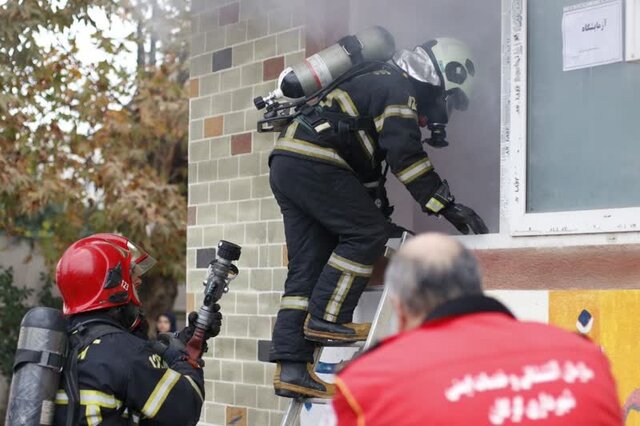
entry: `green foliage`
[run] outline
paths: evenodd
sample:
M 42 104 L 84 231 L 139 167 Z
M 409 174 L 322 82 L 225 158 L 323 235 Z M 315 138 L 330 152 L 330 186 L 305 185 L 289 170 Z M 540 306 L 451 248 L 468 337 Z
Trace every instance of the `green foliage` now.
M 0 268 L 0 374 L 9 380 L 12 374 L 12 369 L 14 357 L 18 339 L 20 324 L 22 318 L 29 308 L 26 302 L 33 292 L 33 289 L 24 288 L 19 288 L 13 285 L 13 272 L 11 268 L 8 269 Z
M 25 313 L 34 306 L 44 306 L 58 309 L 62 309 L 62 300 L 58 297 L 54 296 L 52 292 L 53 286 L 53 281 L 49 275 L 41 274 L 43 285 L 37 295 L 35 305 L 31 306 L 28 301 L 35 291 L 29 288 L 15 286 L 12 268 L 0 268 L 0 373 L 6 380 L 10 380 L 12 373 L 12 367 L 20 329 L 20 323 Z

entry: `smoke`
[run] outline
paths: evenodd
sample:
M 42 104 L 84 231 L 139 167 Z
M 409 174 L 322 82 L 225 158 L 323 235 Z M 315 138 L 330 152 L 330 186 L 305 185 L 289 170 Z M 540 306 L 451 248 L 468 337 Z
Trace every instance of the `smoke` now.
M 450 146 L 443 149 L 427 149 L 438 173 L 449 181 L 456 200 L 473 208 L 484 218 L 492 233 L 498 231 L 499 217 L 499 167 L 501 46 L 501 0 L 396 0 L 391 7 L 387 0 L 352 0 L 350 4 L 348 32 L 352 34 L 373 25 L 382 25 L 394 35 L 397 48 L 410 48 L 434 38 L 449 37 L 460 39 L 470 46 L 477 69 L 469 110 L 463 112 L 455 111 L 451 117 L 448 129 Z M 390 189 L 392 201 L 397 205 L 394 219 L 415 230 L 438 230 L 449 232 L 453 229 L 447 224 L 426 217 L 399 183 L 392 184 Z
M 316 1 L 264 0 L 260 3 L 271 29 L 281 21 L 305 26 L 306 56 L 311 55 L 334 43 L 340 38 L 375 25 L 383 26 L 394 36 L 397 48 L 411 48 L 434 38 L 451 37 L 464 41 L 471 49 L 476 70 L 474 87 L 467 112 L 454 111 L 447 129 L 450 146 L 443 149 L 428 148 L 427 151 L 441 177 L 448 180 L 457 201 L 473 208 L 483 217 L 491 232 L 497 232 L 499 224 L 500 145 L 501 37 L 501 0 L 397 0 L 393 2 L 386 0 L 334 0 Z M 395 206 L 394 221 L 417 232 L 426 230 L 455 233 L 454 229 L 444 221 L 437 221 L 425 215 L 401 184 L 391 177 L 388 183 L 389 196 Z

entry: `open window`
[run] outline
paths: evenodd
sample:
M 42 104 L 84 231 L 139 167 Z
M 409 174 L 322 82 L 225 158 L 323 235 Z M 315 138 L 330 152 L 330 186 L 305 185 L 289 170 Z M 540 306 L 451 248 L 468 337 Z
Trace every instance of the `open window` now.
M 501 0 L 430 0 L 399 0 L 392 3 L 387 0 L 351 0 L 349 33 L 353 33 L 373 25 L 382 25 L 394 35 L 397 48 L 410 48 L 438 37 L 456 37 L 468 44 L 475 56 L 476 80 L 468 111 L 454 111 L 447 127 L 449 146 L 445 148 L 426 147 L 427 152 L 440 176 L 448 181 L 456 201 L 472 207 L 484 219 L 492 233 L 499 232 L 500 204 L 500 163 L 501 23 Z M 395 207 L 393 219 L 398 223 L 417 232 L 436 231 L 458 234 L 454 227 L 443 219 L 437 219 L 424 213 L 403 186 L 392 175 L 387 183 L 390 200 Z
M 623 52 L 625 33 L 640 23 L 630 22 L 625 26 L 625 9 L 631 14 L 635 0 L 600 0 L 588 2 L 576 0 L 511 0 L 509 75 L 507 130 L 503 147 L 509 155 L 509 165 L 504 187 L 508 193 L 511 236 L 634 231 L 640 230 L 640 185 L 638 181 L 640 166 L 640 65 L 636 62 L 624 62 L 624 53 L 615 59 L 616 48 Z M 587 58 L 578 59 L 578 67 L 567 67 L 576 51 L 584 53 L 590 48 L 606 49 L 609 58 L 597 58 L 590 64 Z M 607 40 L 580 39 L 591 31 L 614 31 Z M 603 59 L 606 63 L 598 64 L 596 59 Z

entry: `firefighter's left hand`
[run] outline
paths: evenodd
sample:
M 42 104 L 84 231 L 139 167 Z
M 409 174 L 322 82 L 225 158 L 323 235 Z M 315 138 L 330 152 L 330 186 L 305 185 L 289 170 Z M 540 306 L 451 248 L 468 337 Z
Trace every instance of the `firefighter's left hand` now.
M 209 328 L 205 331 L 205 335 L 204 337 L 205 341 L 216 336 L 220 333 L 222 322 L 222 315 L 220 312 L 220 308 L 219 304 L 215 304 L 212 309 L 212 319 Z M 193 335 L 198 317 L 198 313 L 194 311 L 188 315 L 188 326 L 178 333 L 177 337 L 186 344 L 190 340 Z
M 476 212 L 470 208 L 461 204 L 455 203 L 450 203 L 439 213 L 463 234 L 469 234 L 470 229 L 475 234 L 488 234 L 488 229 L 481 217 Z

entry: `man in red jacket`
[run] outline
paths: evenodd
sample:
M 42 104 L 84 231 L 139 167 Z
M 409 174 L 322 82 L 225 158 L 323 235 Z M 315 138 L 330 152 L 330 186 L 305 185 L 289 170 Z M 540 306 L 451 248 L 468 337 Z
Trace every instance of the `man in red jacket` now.
M 437 234 L 427 234 L 416 237 L 404 246 L 391 262 L 386 276 L 401 332 L 355 360 L 340 373 L 336 381 L 336 395 L 333 403 L 338 425 L 428 425 L 433 426 L 526 425 L 621 426 L 622 420 L 615 384 L 607 359 L 598 347 L 584 338 L 544 324 L 518 321 L 501 303 L 483 295 L 477 262 L 473 255 L 452 238 Z

